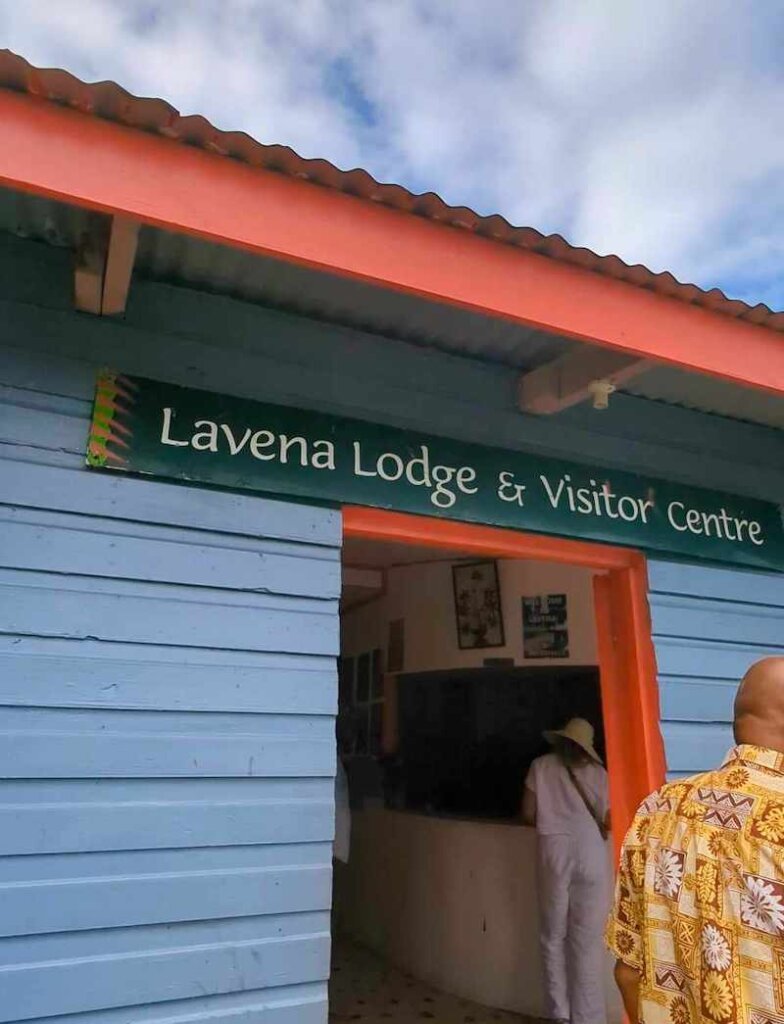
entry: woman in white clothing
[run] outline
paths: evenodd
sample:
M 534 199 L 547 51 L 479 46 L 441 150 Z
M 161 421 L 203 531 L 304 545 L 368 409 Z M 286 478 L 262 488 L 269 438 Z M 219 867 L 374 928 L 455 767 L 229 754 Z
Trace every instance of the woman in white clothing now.
M 554 751 L 534 760 L 527 775 L 523 800 L 523 819 L 537 830 L 537 870 L 540 913 L 540 943 L 543 966 L 547 1016 L 553 1020 L 575 1024 L 601 1024 L 605 1023 L 603 929 L 609 901 L 609 862 L 606 847 L 609 824 L 608 776 L 593 745 L 594 729 L 585 719 L 574 718 L 562 729 L 543 733 Z

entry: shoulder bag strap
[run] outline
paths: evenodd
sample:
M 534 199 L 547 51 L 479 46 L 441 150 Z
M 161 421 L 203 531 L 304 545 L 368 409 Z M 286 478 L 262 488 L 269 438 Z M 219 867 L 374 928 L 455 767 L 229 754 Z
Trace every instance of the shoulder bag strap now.
M 595 822 L 603 839 L 607 840 L 608 832 L 603 821 L 600 817 L 596 809 L 593 805 L 574 771 L 571 766 L 565 765 L 568 774 L 573 784 L 592 818 Z

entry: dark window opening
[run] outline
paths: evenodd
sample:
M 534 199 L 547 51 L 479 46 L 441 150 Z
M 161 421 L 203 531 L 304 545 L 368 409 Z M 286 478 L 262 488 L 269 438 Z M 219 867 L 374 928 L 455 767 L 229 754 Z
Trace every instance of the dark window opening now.
M 399 678 L 399 743 L 396 757 L 387 760 L 385 775 L 386 801 L 392 806 L 431 813 L 482 818 L 509 819 L 518 816 L 525 774 L 534 758 L 550 749 L 541 732 L 560 726 L 573 716 L 585 717 L 596 729 L 596 750 L 605 757 L 598 669 L 594 667 L 548 668 L 487 668 L 404 675 Z

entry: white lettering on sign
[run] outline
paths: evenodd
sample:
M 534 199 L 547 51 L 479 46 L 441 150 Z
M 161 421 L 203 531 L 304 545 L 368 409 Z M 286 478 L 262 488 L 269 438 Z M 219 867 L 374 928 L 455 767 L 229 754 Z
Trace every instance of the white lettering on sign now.
M 433 505 L 442 509 L 451 508 L 457 501 L 457 491 L 469 495 L 477 493 L 478 487 L 471 486 L 476 480 L 476 470 L 468 466 L 455 467 L 444 464 L 431 465 L 430 451 L 428 445 L 419 445 L 419 454 L 405 460 L 395 452 L 384 452 L 377 457 L 373 464 L 363 466 L 361 442 L 353 441 L 354 474 L 359 477 L 377 477 L 387 482 L 396 482 L 405 476 L 407 482 L 417 487 L 423 486 L 431 490 L 430 500 Z M 448 486 L 454 481 L 456 490 Z
M 524 494 L 526 490 L 526 485 L 516 483 L 514 476 L 511 472 L 504 471 L 499 474 L 499 485 L 497 491 L 497 495 L 499 499 L 505 502 L 516 502 L 520 507 L 524 507 Z
M 762 525 L 755 520 L 749 520 L 729 515 L 723 506 L 718 512 L 708 512 L 694 508 L 687 508 L 682 501 L 671 501 L 667 508 L 667 516 L 672 527 L 679 532 L 684 532 L 737 542 L 743 542 L 747 539 L 757 546 L 763 546 Z
M 265 451 L 276 444 L 276 437 L 270 430 L 258 430 L 251 436 L 250 447 L 250 452 L 253 457 L 262 461 L 271 461 L 275 459 L 275 453 Z
M 413 445 L 408 440 L 400 441 L 399 450 L 378 451 L 374 443 L 336 435 L 339 440 L 311 439 L 305 433 L 289 433 L 203 418 L 179 419 L 174 407 L 161 408 L 160 444 L 215 456 L 243 457 L 296 469 L 335 471 L 337 463 L 347 476 L 374 483 L 375 489 L 391 484 L 399 494 L 401 488 L 424 488 L 429 504 L 442 511 L 451 510 L 463 496 L 477 495 L 486 486 L 485 502 L 502 503 L 506 515 L 523 509 L 519 517 L 522 527 L 531 516 L 536 527 L 548 518 L 562 520 L 570 515 L 615 521 L 617 525 L 604 524 L 602 529 L 639 543 L 640 528 L 650 527 L 652 531 L 672 529 L 687 543 L 693 537 L 758 547 L 767 544 L 761 521 L 714 507 L 723 498 L 706 494 L 705 503 L 714 502 L 713 509 L 698 508 L 699 492 L 679 500 L 668 500 L 673 490 L 660 499 L 659 515 L 651 513 L 657 507 L 651 486 L 644 498 L 633 492 L 641 485 L 633 477 L 616 476 L 616 486 L 592 477 L 576 482 L 568 471 L 532 472 L 527 481 L 522 467 L 515 472 L 493 468 L 490 477 L 483 481 L 478 468 L 434 459 L 435 441 Z M 617 534 L 626 523 L 634 526 L 637 533 Z M 632 493 L 621 493 L 624 486 Z M 370 492 L 372 502 L 377 494 Z
M 163 409 L 163 420 L 161 434 L 161 443 L 166 445 L 187 447 L 189 443 L 187 440 L 176 440 L 171 438 L 171 432 L 172 410 L 169 406 Z
M 598 484 L 596 480 L 590 478 L 589 487 L 573 487 L 570 474 L 563 474 L 555 487 L 546 475 L 540 473 L 540 478 L 550 504 L 555 509 L 562 507 L 573 513 L 584 515 L 605 516 L 612 519 L 621 519 L 629 523 L 639 521 L 648 525 L 648 512 L 655 506 L 651 500 L 629 495 L 619 496 L 611 491 L 608 484 Z
M 194 421 L 190 439 L 177 439 L 172 437 L 172 408 L 163 408 L 163 416 L 160 440 L 162 444 L 180 447 L 190 446 L 195 450 L 217 453 L 223 450 L 224 442 L 230 456 L 236 457 L 247 447 L 251 456 L 261 461 L 273 461 L 277 459 L 283 464 L 294 463 L 306 468 L 335 470 L 335 450 L 333 441 L 320 439 L 310 442 L 304 437 L 279 434 L 264 429 L 253 431 L 249 427 L 237 435 L 229 424 L 203 419 Z

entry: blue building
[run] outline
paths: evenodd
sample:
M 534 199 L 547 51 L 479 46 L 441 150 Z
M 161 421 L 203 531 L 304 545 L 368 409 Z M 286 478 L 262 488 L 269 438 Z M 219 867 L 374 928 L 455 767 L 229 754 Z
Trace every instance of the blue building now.
M 341 594 L 374 590 L 394 544 L 487 560 L 520 559 L 581 567 L 594 574 L 597 653 L 607 754 L 619 833 L 640 797 L 664 778 L 713 765 L 728 746 L 734 685 L 754 659 L 784 650 L 784 433 L 784 314 L 747 305 L 462 209 L 226 132 L 108 84 L 88 86 L 63 72 L 38 71 L 8 53 L 1 55 L 0 250 L 0 574 L 0 1022 L 57 1019 L 70 1024 L 201 1020 L 312 1024 L 327 1021 Z

